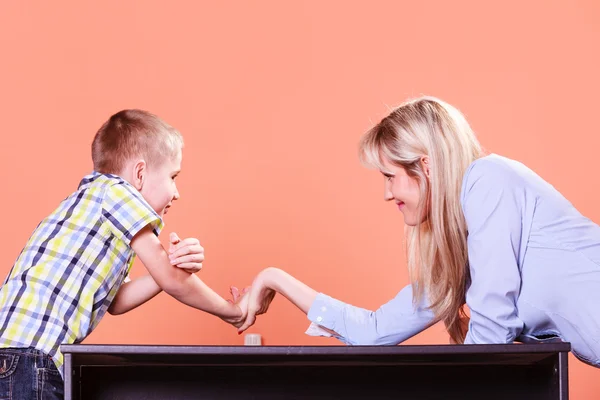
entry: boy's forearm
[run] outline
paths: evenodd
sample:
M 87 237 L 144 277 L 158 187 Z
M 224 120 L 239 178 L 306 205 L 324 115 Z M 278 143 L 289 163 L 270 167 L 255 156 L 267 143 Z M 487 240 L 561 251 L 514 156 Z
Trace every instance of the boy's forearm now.
M 241 317 L 242 313 L 239 307 L 228 302 L 224 299 L 207 285 L 197 276 L 193 274 L 189 274 L 184 271 L 179 272 L 189 275 L 182 280 L 179 280 L 179 284 L 176 289 L 170 290 L 169 294 L 181 302 L 187 305 L 209 313 L 222 318 L 228 319 Z
M 265 286 L 281 294 L 305 313 L 307 314 L 318 293 L 313 289 L 284 271 L 280 269 L 271 267 L 262 271 L 259 277 Z
M 161 292 L 162 290 L 150 275 L 146 275 L 122 284 L 108 310 L 110 314 L 117 315 L 125 313 L 137 307 L 151 299 Z
M 222 318 L 235 318 L 241 316 L 241 310 L 235 305 L 228 302 L 214 291 L 197 276 L 176 267 L 170 264 L 167 255 L 163 251 L 155 262 L 159 262 L 163 266 L 158 269 L 153 269 L 155 275 L 158 270 L 163 270 L 155 278 L 158 285 L 168 294 L 182 303 L 192 307 L 209 313 Z

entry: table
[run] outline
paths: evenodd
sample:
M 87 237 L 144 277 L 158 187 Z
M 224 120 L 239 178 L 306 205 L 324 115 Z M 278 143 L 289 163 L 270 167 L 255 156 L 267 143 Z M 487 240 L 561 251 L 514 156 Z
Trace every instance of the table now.
M 568 399 L 568 361 L 569 343 L 547 343 L 543 344 L 354 346 L 184 346 L 130 345 L 63 345 L 66 400 L 135 399 L 237 399 L 385 399 Z

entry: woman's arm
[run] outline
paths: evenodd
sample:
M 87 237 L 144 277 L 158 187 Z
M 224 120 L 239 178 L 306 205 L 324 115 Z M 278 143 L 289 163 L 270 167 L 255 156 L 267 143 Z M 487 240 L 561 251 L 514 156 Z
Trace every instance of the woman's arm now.
M 424 330 L 434 322 L 434 317 L 431 311 L 427 310 L 424 303 L 416 306 L 413 304 L 412 289 L 410 285 L 404 288 L 394 299 L 380 307 L 377 311 L 372 311 L 350 305 L 318 292 L 308 286 L 284 271 L 276 268 L 267 268 L 260 273 L 253 283 L 248 301 L 248 312 L 246 323 L 240 328 L 240 332 L 251 326 L 255 320 L 255 315 L 266 310 L 262 301 L 270 291 L 275 291 L 283 295 L 307 315 L 309 320 L 320 327 L 334 333 L 335 337 L 347 344 L 356 345 L 374 345 L 397 344 Z

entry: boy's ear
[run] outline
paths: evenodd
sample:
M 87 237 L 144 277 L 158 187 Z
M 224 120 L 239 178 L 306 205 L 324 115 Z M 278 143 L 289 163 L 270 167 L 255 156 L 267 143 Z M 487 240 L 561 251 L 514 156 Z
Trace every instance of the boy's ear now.
M 133 167 L 133 182 L 131 182 L 135 188 L 140 192 L 144 183 L 144 179 L 147 172 L 147 165 L 144 159 L 136 161 Z

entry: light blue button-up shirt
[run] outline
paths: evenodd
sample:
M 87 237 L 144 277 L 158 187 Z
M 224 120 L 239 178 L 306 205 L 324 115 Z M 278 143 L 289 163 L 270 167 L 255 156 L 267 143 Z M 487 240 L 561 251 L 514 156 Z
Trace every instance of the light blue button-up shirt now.
M 556 341 L 560 340 L 570 342 L 574 354 L 584 362 L 600 367 L 600 226 L 582 215 L 552 186 L 521 163 L 493 154 L 475 161 L 468 169 L 462 183 L 461 203 L 468 227 L 468 248 L 471 282 L 467 290 L 466 300 L 471 316 L 465 344 Z M 322 327 L 335 331 L 334 337 L 349 345 L 391 345 L 400 343 L 435 323 L 433 314 L 427 307 L 427 299 L 413 305 L 412 289 L 409 284 L 391 300 L 375 311 L 354 307 L 319 292 L 307 315 L 312 323 L 306 334 L 330 336 Z

